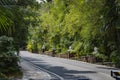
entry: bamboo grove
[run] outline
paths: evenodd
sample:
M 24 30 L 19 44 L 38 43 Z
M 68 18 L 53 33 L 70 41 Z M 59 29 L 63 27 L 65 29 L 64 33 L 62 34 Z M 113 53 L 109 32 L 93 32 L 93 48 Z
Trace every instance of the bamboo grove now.
M 53 47 L 54 48 L 56 49 L 56 53 L 61 54 L 65 54 L 70 46 L 72 47 L 73 51 L 73 53 L 79 57 L 80 56 L 92 55 L 94 56 L 103 58 L 104 61 L 111 61 L 116 63 L 119 64 L 120 58 L 120 10 L 120 4 L 119 0 L 51 0 L 47 2 L 40 3 L 40 8 L 36 11 L 34 12 L 38 13 L 37 17 L 33 18 L 28 18 L 34 21 L 34 25 L 30 23 L 28 31 L 30 32 L 29 33 L 27 45 L 27 49 L 31 51 L 37 51 L 37 52 L 41 50 L 42 45 L 45 45 L 46 49 L 46 51 L 51 51 Z M 99 48 L 98 49 L 98 53 L 97 54 L 93 54 L 94 48 L 95 47 Z

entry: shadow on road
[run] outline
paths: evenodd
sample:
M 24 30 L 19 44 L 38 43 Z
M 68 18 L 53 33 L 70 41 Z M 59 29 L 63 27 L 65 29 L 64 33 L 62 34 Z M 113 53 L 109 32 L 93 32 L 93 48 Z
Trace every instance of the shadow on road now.
M 25 59 L 29 61 L 34 63 L 36 65 L 44 69 L 54 73 L 62 77 L 66 80 L 92 80 L 88 78 L 87 75 L 87 74 L 91 73 L 89 74 L 94 74 L 97 72 L 93 71 L 79 71 L 73 70 L 69 70 L 63 67 L 57 66 L 52 66 L 48 64 L 45 64 L 45 62 L 39 59 L 30 58 L 24 57 Z M 86 76 L 81 75 L 83 74 L 86 74 Z M 79 75 L 78 76 L 78 74 L 79 74 Z

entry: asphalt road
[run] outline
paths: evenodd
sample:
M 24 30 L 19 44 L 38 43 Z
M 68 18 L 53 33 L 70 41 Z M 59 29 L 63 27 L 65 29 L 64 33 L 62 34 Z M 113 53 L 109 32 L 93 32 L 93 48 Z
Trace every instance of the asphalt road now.
M 66 59 L 54 57 L 52 57 L 45 55 L 37 54 L 33 54 L 27 51 L 21 51 L 20 54 L 21 57 L 24 62 L 25 63 L 21 66 L 27 66 L 31 64 L 35 65 L 35 67 L 36 67 L 40 69 L 41 69 L 41 71 L 48 75 L 48 73 L 50 77 L 51 75 L 51 79 L 49 80 L 116 80 L 110 76 L 110 71 L 114 69 L 114 68 L 109 67 L 101 65 L 92 64 L 79 61 Z M 34 68 L 34 67 L 30 67 L 33 68 Z M 50 79 L 45 79 L 48 80 Z

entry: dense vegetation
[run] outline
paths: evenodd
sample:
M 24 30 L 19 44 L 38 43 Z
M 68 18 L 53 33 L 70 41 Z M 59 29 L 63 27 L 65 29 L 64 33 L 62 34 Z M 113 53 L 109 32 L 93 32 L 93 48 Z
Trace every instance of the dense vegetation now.
M 5 52 L 0 47 L 0 55 L 4 55 L 4 54 L 8 56 L 13 54 L 14 52 L 19 50 L 19 48 L 25 48 L 25 45 L 29 51 L 37 52 L 41 51 L 43 45 L 45 46 L 45 50 L 48 51 L 52 51 L 52 49 L 55 49 L 57 54 L 65 54 L 71 46 L 72 50 L 72 53 L 77 57 L 90 55 L 98 57 L 103 59 L 103 61 L 109 61 L 113 62 L 117 65 L 116 66 L 120 67 L 120 1 L 118 0 L 50 0 L 44 1 L 41 3 L 36 2 L 36 0 L 1 0 L 0 3 L 0 34 L 1 40 L 6 40 L 7 44 L 9 44 L 10 48 L 9 49 L 7 45 Z M 4 70 L 1 66 L 5 66 L 5 68 L 7 64 L 3 65 L 6 60 L 8 60 L 9 59 L 5 57 L 4 57 L 3 61 L 0 62 L 0 70 Z M 8 58 L 11 60 L 10 64 L 15 67 L 16 67 L 17 63 L 17 59 L 15 56 L 15 63 L 13 58 Z M 97 53 L 94 53 L 96 47 L 98 49 Z M 0 72 L 0 74 L 4 75 L 4 72 Z M 14 65 L 11 64 L 13 62 L 16 64 Z M 5 47 L 2 44 L 1 47 Z M 7 35 L 5 39 L 5 36 L 2 35 Z
M 110 61 L 119 64 L 120 58 L 120 10 L 120 4 L 119 0 L 51 0 L 47 2 L 44 2 L 39 5 L 41 5 L 39 9 L 40 10 L 34 11 L 40 15 L 36 15 L 36 18 L 30 18 L 31 20 L 35 20 L 34 25 L 31 25 L 32 23 L 29 26 L 29 32 L 27 49 L 34 52 L 37 51 L 41 50 L 41 46 L 45 45 L 46 49 L 46 51 L 51 51 L 53 47 L 54 48 L 55 48 L 57 53 L 66 53 L 69 47 L 70 46 L 71 46 L 75 55 L 80 56 L 91 55 L 102 58 L 105 61 Z M 94 48 L 97 46 L 98 50 L 97 54 L 94 54 Z
M 15 48 L 13 44 L 15 44 L 13 42 L 13 38 L 4 36 L 0 37 L 0 76 L 4 75 L 5 77 L 6 75 L 9 76 L 17 73 L 18 70 L 19 72 L 18 64 L 19 58 L 18 58 L 16 54 L 15 56 Z M 1 80 L 1 76 L 0 78 Z
M 30 20 L 27 20 L 26 17 L 30 17 L 30 16 L 34 15 L 29 9 L 30 7 L 34 8 L 34 5 L 36 8 L 38 3 L 34 0 L 24 0 L 26 1 L 20 0 L 1 0 L 0 3 L 0 79 L 5 77 L 7 78 L 18 76 L 18 74 L 22 74 L 21 73 L 19 69 L 18 63 L 19 59 L 17 55 L 14 53 L 19 52 L 20 47 L 21 48 L 25 48 L 23 47 L 26 46 L 27 37 L 28 29 L 28 25 L 30 24 Z M 5 78 L 4 80 L 6 80 Z

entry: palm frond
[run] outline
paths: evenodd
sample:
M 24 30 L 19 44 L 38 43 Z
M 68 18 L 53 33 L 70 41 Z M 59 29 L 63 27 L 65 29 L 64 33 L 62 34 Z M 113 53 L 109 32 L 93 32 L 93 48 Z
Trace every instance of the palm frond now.
M 7 31 L 8 31 L 13 24 L 12 16 L 12 12 L 8 9 L 2 6 L 0 6 L 0 31 L 4 31 L 2 30 Z

